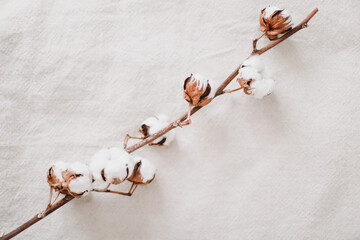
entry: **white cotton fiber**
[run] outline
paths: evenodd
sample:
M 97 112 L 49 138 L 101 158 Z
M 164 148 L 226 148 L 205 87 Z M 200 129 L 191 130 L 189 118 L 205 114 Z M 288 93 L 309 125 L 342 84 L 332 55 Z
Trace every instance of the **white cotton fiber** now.
M 88 165 L 84 164 L 80 162 L 73 162 L 75 163 L 71 163 L 68 169 L 73 172 L 78 173 L 76 174 L 81 174 L 85 176 L 91 176 L 91 173 L 89 168 Z
M 144 124 L 148 126 L 149 127 L 148 131 L 149 135 L 151 135 L 155 134 L 161 130 L 165 128 L 170 124 L 168 121 L 168 117 L 165 115 L 158 115 L 155 117 L 150 117 L 145 120 L 142 124 L 143 125 Z M 160 137 L 153 142 L 153 143 L 157 143 L 161 142 L 165 137 L 166 139 L 166 141 L 164 143 L 165 146 L 168 146 L 175 138 L 175 131 L 173 130 L 169 132 Z
M 128 172 L 128 167 L 122 162 L 118 160 L 112 160 L 108 162 L 104 170 L 104 173 L 106 177 L 106 181 L 109 183 L 113 183 L 114 179 L 116 178 L 120 180 L 122 182 L 132 173 Z
M 249 67 L 242 67 L 244 68 L 240 68 L 239 72 L 239 76 L 245 80 L 261 80 L 262 78 L 261 74 L 259 74 L 257 70 L 255 68 Z
M 141 161 L 140 171 L 141 177 L 142 175 L 142 180 L 144 183 L 154 178 L 154 177 L 156 173 L 156 169 L 155 165 L 151 163 L 148 159 L 137 156 L 137 157 L 134 158 L 136 164 L 137 163 Z
M 159 114 L 157 115 L 156 116 L 156 117 L 159 121 L 168 123 L 169 121 L 169 117 L 167 115 L 163 114 Z
M 259 55 L 254 55 L 252 56 L 246 60 L 244 62 L 242 65 L 244 67 L 250 67 L 256 70 L 262 77 L 263 78 L 271 78 L 272 76 L 271 71 L 268 66 L 267 66 Z M 245 75 L 244 79 L 247 80 L 249 80 L 245 77 L 248 77 L 247 73 L 250 74 L 254 74 L 253 70 L 247 69 L 241 71 L 245 71 Z M 258 80 L 260 79 L 255 79 Z
M 90 192 L 92 188 L 92 178 L 88 175 L 86 176 L 81 176 L 71 180 L 68 186 L 71 192 L 78 193 L 76 194 L 81 194 L 85 192 Z
M 272 78 L 272 72 L 270 68 L 266 65 L 265 65 L 263 70 L 264 71 L 260 72 L 263 78 L 266 79 Z
M 62 176 L 62 172 L 68 169 L 69 165 L 69 163 L 64 162 L 60 161 L 59 162 L 55 162 L 52 167 L 53 170 L 55 175 L 61 182 L 65 180 L 63 178 Z
M 151 135 L 157 132 L 154 131 L 156 130 L 151 130 L 151 128 L 156 129 L 154 128 L 159 128 L 158 125 L 159 125 L 158 122 L 159 124 L 159 119 L 156 119 L 158 118 L 152 116 L 152 117 L 147 118 L 146 120 L 141 123 L 141 125 L 146 125 L 150 127 L 149 131 L 149 135 Z
M 169 146 L 171 142 L 175 139 L 175 132 L 176 130 L 174 129 L 170 131 L 163 135 L 164 138 L 165 136 L 166 140 L 164 143 L 165 146 Z
M 280 8 L 273 6 L 268 6 L 267 8 L 266 6 L 265 13 L 265 19 L 269 18 L 275 11 L 281 10 Z
M 69 186 L 70 191 L 79 194 L 86 192 L 89 192 L 92 188 L 92 175 L 88 166 L 80 162 L 73 162 L 68 169 L 76 174 L 80 174 L 82 175 L 70 181 Z
M 252 94 L 250 94 L 256 98 L 261 99 L 265 96 L 269 95 L 272 91 L 274 86 L 274 81 L 271 79 L 262 79 L 264 80 L 255 81 L 251 83 L 251 85 L 252 91 L 251 89 Z
M 243 62 L 242 66 L 246 67 L 250 67 L 255 69 L 260 73 L 264 70 L 265 66 L 265 65 L 260 56 L 256 54 L 250 57 Z
M 127 152 L 123 149 L 119 148 L 111 148 L 110 151 L 111 159 L 106 165 L 105 170 L 104 168 L 104 173 L 106 177 L 106 181 L 111 184 L 114 180 L 116 178 L 120 179 L 120 181 L 123 181 L 133 173 L 135 163 L 132 156 Z
M 99 151 L 90 159 L 89 164 L 90 169 L 94 178 L 94 180 L 99 181 L 103 181 L 103 179 L 101 175 L 101 171 L 105 168 L 107 163 L 110 159 L 110 151 L 108 148 L 104 148 Z
M 192 76 L 193 81 L 196 81 L 196 85 L 199 91 L 200 90 L 202 89 L 205 90 L 208 82 L 208 79 L 204 76 L 198 73 L 194 74 Z
M 271 94 L 273 91 L 275 84 L 274 80 L 269 78 L 265 79 L 264 80 L 268 87 L 268 91 L 267 95 Z

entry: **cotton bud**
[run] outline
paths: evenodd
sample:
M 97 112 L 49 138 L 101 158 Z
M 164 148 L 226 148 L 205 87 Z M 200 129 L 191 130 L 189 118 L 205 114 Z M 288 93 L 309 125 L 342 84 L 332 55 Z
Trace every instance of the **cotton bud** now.
M 279 35 L 284 34 L 292 29 L 291 17 L 287 11 L 279 8 L 270 6 L 265 8 L 261 11 L 259 22 L 260 20 L 260 27 L 261 31 L 265 33 L 269 40 L 275 40 L 279 38 Z
M 148 159 L 139 157 L 134 157 L 135 163 L 135 167 L 133 173 L 127 180 L 136 184 L 140 185 L 144 185 L 150 183 L 155 177 L 156 172 L 156 168 Z
M 191 74 L 191 76 L 187 78 L 184 82 L 184 97 L 186 101 L 188 101 L 190 105 L 195 106 L 204 106 L 208 104 L 212 99 L 214 94 L 212 88 L 210 80 L 199 74 Z
M 74 197 L 79 198 L 85 193 L 90 191 L 92 188 L 92 176 L 87 165 L 77 162 L 71 164 L 62 162 L 56 162 L 48 171 L 47 176 L 47 180 L 50 186 L 51 187 L 63 194 L 70 195 Z
M 145 120 L 141 125 L 141 127 L 139 131 L 143 134 L 144 138 L 149 137 L 149 136 L 154 134 L 168 126 L 170 124 L 166 115 L 157 115 L 159 116 L 150 117 Z M 168 132 L 152 142 L 152 145 L 163 145 L 167 146 L 168 145 L 174 140 L 175 136 L 175 130 Z
M 106 166 L 101 172 L 101 173 L 103 180 L 109 183 L 114 184 L 119 184 L 127 179 L 132 173 L 133 172 L 135 163 L 132 156 L 127 152 L 124 150 L 120 148 L 113 148 L 109 149 L 111 157 Z
M 261 99 L 265 96 L 266 96 L 272 93 L 274 85 L 274 80 L 270 79 L 262 79 L 264 80 L 255 81 L 251 83 L 251 90 L 252 88 L 251 95 L 254 96 L 256 98 Z

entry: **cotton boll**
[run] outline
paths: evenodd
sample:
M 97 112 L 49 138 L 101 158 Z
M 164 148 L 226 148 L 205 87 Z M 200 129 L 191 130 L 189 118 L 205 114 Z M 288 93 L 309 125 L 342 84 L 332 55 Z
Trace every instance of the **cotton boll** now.
M 128 180 L 135 183 L 140 184 L 147 184 L 151 182 L 155 177 L 156 172 L 156 168 L 154 164 L 153 164 L 147 159 L 138 156 L 134 158 L 136 165 L 133 173 Z
M 70 181 L 69 186 L 70 191 L 78 194 L 82 194 L 86 192 L 89 192 L 92 188 L 92 175 L 90 171 L 89 166 L 80 162 L 75 162 L 70 165 L 69 170 L 79 175 L 78 177 Z
M 246 67 L 250 67 L 255 69 L 258 71 L 256 72 L 262 73 L 265 67 L 265 65 L 260 56 L 258 55 L 253 55 L 243 62 L 242 66 Z
M 262 78 L 261 74 L 259 74 L 257 70 L 255 68 L 249 67 L 242 67 L 244 68 L 240 68 L 239 72 L 239 76 L 243 79 L 248 81 L 253 80 L 261 80 Z
M 111 160 L 115 160 L 120 161 L 128 167 L 130 173 L 130 175 L 133 170 L 135 165 L 133 157 L 125 150 L 121 148 L 112 148 L 110 149 L 111 155 Z
M 148 127 L 157 127 L 158 123 L 159 123 L 159 119 L 156 119 L 158 118 L 152 116 L 152 117 L 147 118 L 146 120 L 141 123 L 142 129 L 145 124 Z M 149 131 L 148 133 L 148 129 L 145 134 L 144 132 L 144 135 L 148 135 L 147 136 L 151 135 Z
M 263 79 L 265 80 L 255 81 L 251 83 L 252 93 L 253 94 L 250 94 L 256 98 L 261 99 L 265 96 L 269 95 L 272 91 L 273 90 L 274 82 L 272 79 Z
M 142 176 L 143 182 L 146 182 L 153 179 L 155 177 L 156 169 L 155 165 L 151 163 L 148 159 L 144 158 L 141 158 L 141 163 L 140 172 Z
M 104 170 L 104 175 L 106 179 L 106 182 L 114 184 L 118 184 L 122 182 L 128 177 L 130 173 L 128 167 L 122 162 L 118 160 L 112 160 L 108 162 Z
M 92 188 L 92 176 L 87 165 L 77 162 L 71 164 L 62 162 L 56 162 L 49 170 L 47 179 L 49 184 L 52 189 L 66 195 L 70 195 L 77 198 L 81 197 L 84 193 L 90 191 Z
M 273 91 L 275 84 L 274 80 L 269 78 L 263 80 L 265 81 L 265 82 L 268 87 L 268 91 L 267 95 L 271 94 Z
M 104 181 L 101 174 L 102 170 L 106 167 L 107 162 L 109 161 L 111 156 L 110 154 L 110 150 L 106 148 L 104 148 L 97 152 L 91 159 L 89 163 L 89 166 L 91 171 L 93 175 L 94 180 L 99 181 Z
M 267 18 L 268 18 L 276 11 L 281 10 L 281 9 L 275 6 L 269 6 L 265 8 L 265 13 L 264 17 Z
M 90 192 L 92 188 L 92 180 L 91 175 L 83 175 L 71 180 L 68 186 L 69 190 L 73 193 L 79 194 L 81 195 L 87 192 Z
M 250 67 L 256 69 L 258 73 L 262 75 L 262 78 L 271 78 L 272 76 L 271 70 L 269 68 L 264 62 L 261 57 L 262 56 L 256 55 L 254 55 L 252 56 L 246 60 L 244 62 L 242 65 L 244 67 Z M 249 79 L 244 79 L 247 80 Z M 259 80 L 258 78 L 257 80 Z
M 66 170 L 68 168 L 69 164 L 61 161 L 54 163 L 52 167 L 53 173 L 59 181 L 64 181 L 62 174 L 62 172 Z M 48 174 L 49 176 L 49 173 Z
M 259 80 L 251 83 L 252 93 L 250 94 L 256 98 L 261 99 L 265 96 L 267 95 L 267 86 L 263 80 Z
M 272 72 L 270 68 L 266 65 L 264 65 L 264 68 L 262 72 L 261 73 L 262 77 L 265 79 L 266 79 L 272 78 Z
M 163 114 L 158 114 L 160 115 L 156 115 L 156 117 L 159 121 L 168 123 L 169 121 L 169 117 L 167 115 Z
M 169 124 L 166 122 L 160 121 L 158 118 L 154 117 L 149 117 L 143 122 L 141 126 L 143 131 L 141 131 L 145 136 L 149 136 L 154 134 L 161 130 Z M 146 130 L 144 129 L 145 127 L 146 129 Z
M 175 131 L 174 129 L 170 131 L 163 135 L 163 138 L 166 138 L 166 141 L 164 143 L 165 146 L 169 146 L 171 142 L 175 139 Z
M 168 146 L 175 138 L 175 130 L 172 130 L 163 135 L 157 139 L 153 141 L 153 143 Z M 152 135 L 167 127 L 170 124 L 167 122 L 163 122 L 159 121 L 158 123 L 149 128 L 149 134 Z
M 103 177 L 105 177 L 106 182 L 114 184 L 118 184 L 124 181 L 125 179 L 131 175 L 134 169 L 135 163 L 132 156 L 127 152 L 123 149 L 119 148 L 111 148 L 110 150 L 111 160 L 107 162 L 105 169 L 104 167 L 104 172 Z
M 165 115 L 159 115 L 155 117 L 150 117 L 148 118 L 142 123 L 140 131 L 144 136 L 145 137 L 155 134 L 165 128 L 170 124 L 168 121 L 168 117 Z M 173 141 L 175 137 L 175 133 L 174 131 L 170 131 L 152 142 L 154 144 L 163 145 L 167 146 Z
M 269 7 L 264 8 L 261 12 L 259 20 L 260 26 L 260 30 L 267 36 L 269 40 L 275 40 L 292 29 L 292 25 L 291 21 L 292 21 L 290 14 L 286 10 L 278 8 L 278 7 L 269 6 Z
M 198 89 L 198 90 L 205 89 L 208 82 L 208 79 L 204 76 L 198 73 L 194 74 L 192 75 L 194 76 L 192 76 L 196 82 L 197 83 L 196 86 Z
M 91 176 L 91 173 L 88 165 L 84 164 L 80 162 L 74 162 L 73 164 L 72 162 L 68 169 L 71 171 L 75 172 L 75 173 L 84 175 L 85 176 Z
M 185 79 L 184 84 L 184 98 L 190 105 L 191 106 L 204 106 L 211 102 L 212 98 L 213 98 L 216 91 L 213 87 L 212 81 L 205 77 L 200 74 L 191 74 L 191 76 Z

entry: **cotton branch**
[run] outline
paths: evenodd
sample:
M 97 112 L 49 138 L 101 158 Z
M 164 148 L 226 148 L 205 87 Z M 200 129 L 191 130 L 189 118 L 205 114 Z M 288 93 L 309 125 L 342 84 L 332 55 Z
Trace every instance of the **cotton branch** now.
M 31 226 L 75 198 L 67 194 L 66 196 L 50 207 L 42 214 L 38 214 L 11 232 L 1 237 L 0 240 L 5 240 L 13 238 L 15 236 Z M 319 11 L 316 7 L 304 20 L 290 31 L 280 38 L 270 43 L 264 47 L 258 50 L 256 47 L 257 42 L 260 38 L 253 40 L 253 52 L 249 55 L 251 56 L 256 54 L 260 55 L 269 50 L 300 30 L 307 27 L 307 24 L 312 17 Z M 126 148 L 126 151 L 129 153 L 133 152 L 142 147 L 152 142 L 159 137 L 165 134 L 178 126 L 178 122 L 184 121 L 187 117 L 187 113 L 186 113 L 175 121 L 170 124 L 165 128 L 158 132 L 137 143 L 130 147 Z M 214 98 L 224 93 L 224 90 L 227 86 L 238 74 L 238 72 L 242 65 L 240 65 L 233 71 L 217 89 Z M 199 110 L 203 107 L 194 107 L 191 111 L 191 115 L 195 114 Z

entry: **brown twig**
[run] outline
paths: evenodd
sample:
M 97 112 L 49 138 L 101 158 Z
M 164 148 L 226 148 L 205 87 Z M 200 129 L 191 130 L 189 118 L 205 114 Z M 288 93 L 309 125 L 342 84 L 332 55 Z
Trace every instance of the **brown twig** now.
M 75 197 L 69 196 L 71 195 L 67 195 L 62 199 L 58 201 L 58 202 L 54 204 L 42 215 L 42 213 L 37 214 L 32 218 L 17 228 L 16 229 L 0 238 L 0 240 L 5 240 L 13 238 L 15 236 L 31 226 L 42 219 L 46 216 L 50 214 L 70 201 Z
M 71 201 L 74 197 L 67 195 L 65 197 L 54 204 L 49 208 L 41 215 L 38 214 L 31 219 L 14 230 L 0 238 L 0 240 L 5 240 L 10 239 L 31 226 L 53 212 L 67 203 Z M 309 20 L 317 13 L 318 9 L 316 8 L 299 24 L 294 28 L 286 34 L 277 40 L 272 42 L 266 46 L 258 50 L 256 48 L 257 39 L 253 40 L 253 45 L 254 49 L 250 56 L 256 54 L 260 55 L 272 48 L 286 39 L 300 30 L 306 27 Z M 169 125 L 165 128 L 155 134 L 150 136 L 136 144 L 126 149 L 126 151 L 130 153 L 135 151 L 140 148 L 152 142 L 159 137 L 179 126 L 175 123 L 184 121 L 187 117 L 187 113 Z M 227 86 L 238 74 L 238 72 L 241 67 L 241 65 L 235 69 L 217 89 L 214 98 L 224 93 L 224 90 Z M 194 107 L 191 112 L 191 116 L 192 115 L 203 107 Z

